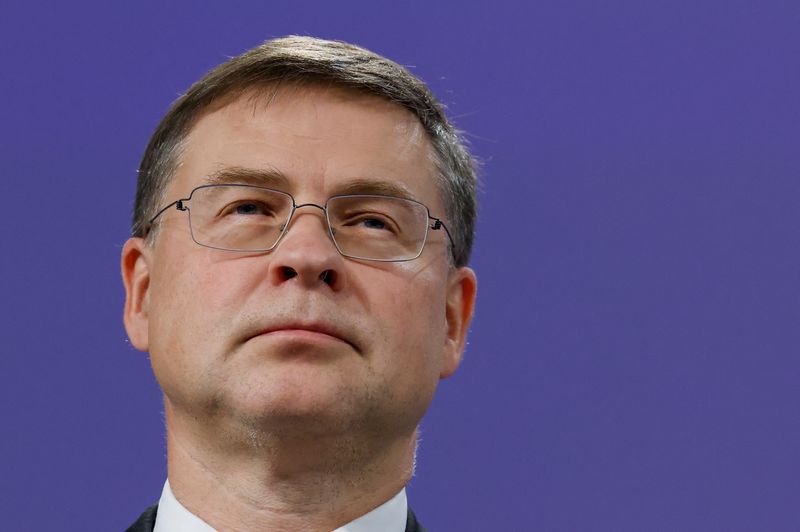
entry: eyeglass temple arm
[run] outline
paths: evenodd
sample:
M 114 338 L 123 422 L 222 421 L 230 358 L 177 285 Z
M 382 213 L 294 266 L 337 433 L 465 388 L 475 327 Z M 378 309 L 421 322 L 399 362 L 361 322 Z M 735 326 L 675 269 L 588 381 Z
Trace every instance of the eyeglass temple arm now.
M 190 198 L 184 198 L 175 201 L 167 205 L 158 211 L 148 222 L 145 228 L 144 234 L 149 232 L 156 219 L 160 217 L 163 213 L 172 207 L 175 206 L 177 210 L 183 211 L 188 208 L 184 206 L 183 202 L 188 201 Z
M 451 234 L 450 234 L 449 230 L 442 220 L 431 216 L 429 216 L 429 219 L 435 222 L 429 227 L 434 230 L 438 230 L 444 228 L 445 231 L 451 244 L 451 249 L 454 250 L 455 248 L 455 244 Z

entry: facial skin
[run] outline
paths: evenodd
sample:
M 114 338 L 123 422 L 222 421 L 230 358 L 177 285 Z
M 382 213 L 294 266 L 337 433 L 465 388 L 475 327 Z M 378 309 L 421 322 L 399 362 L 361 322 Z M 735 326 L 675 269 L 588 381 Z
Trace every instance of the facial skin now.
M 124 245 L 122 267 L 126 290 L 125 325 L 134 347 L 150 353 L 154 373 L 165 394 L 168 431 L 180 431 L 192 445 L 207 445 L 233 453 L 246 453 L 275 442 L 320 442 L 342 454 L 377 453 L 397 445 L 407 448 L 441 378 L 452 375 L 459 364 L 474 303 L 476 280 L 471 269 L 449 267 L 446 232 L 431 230 L 421 257 L 401 264 L 360 261 L 342 257 L 328 236 L 322 211 L 311 207 L 298 210 L 280 244 L 270 253 L 240 253 L 205 248 L 192 242 L 187 213 L 170 209 L 162 215 L 153 245 L 134 237 Z M 233 170 L 282 174 L 286 182 L 263 182 L 292 194 L 297 202 L 323 205 L 328 197 L 363 183 L 390 183 L 429 207 L 431 214 L 444 219 L 444 206 L 437 188 L 428 138 L 415 116 L 398 106 L 376 98 L 335 89 L 283 87 L 266 103 L 265 95 L 247 94 L 206 112 L 192 129 L 177 171 L 166 192 L 165 203 L 186 197 L 209 176 Z M 314 462 L 314 455 L 287 464 L 283 472 L 288 476 Z

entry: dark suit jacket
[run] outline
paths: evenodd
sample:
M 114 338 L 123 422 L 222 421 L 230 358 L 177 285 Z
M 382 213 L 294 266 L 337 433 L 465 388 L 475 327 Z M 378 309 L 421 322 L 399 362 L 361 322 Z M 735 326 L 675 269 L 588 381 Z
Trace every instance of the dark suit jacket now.
M 143 512 L 136 522 L 129 527 L 126 532 L 153 532 L 158 506 L 157 504 L 150 507 Z M 418 523 L 414 514 L 409 507 L 405 532 L 426 532 L 426 530 Z

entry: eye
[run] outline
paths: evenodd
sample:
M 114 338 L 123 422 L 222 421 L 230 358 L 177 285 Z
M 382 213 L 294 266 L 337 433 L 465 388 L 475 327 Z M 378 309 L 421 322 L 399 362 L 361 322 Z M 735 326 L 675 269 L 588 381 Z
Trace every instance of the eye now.
M 374 212 L 367 212 L 359 214 L 354 214 L 348 217 L 344 222 L 343 226 L 347 227 L 354 230 L 380 234 L 382 233 L 389 234 L 396 234 L 398 230 L 397 226 L 391 218 L 383 214 Z
M 386 224 L 383 220 L 376 218 L 363 218 L 360 222 L 364 226 L 370 229 L 387 229 Z
M 222 212 L 222 216 L 229 216 L 233 215 L 244 216 L 269 216 L 273 215 L 274 211 L 270 206 L 261 201 L 249 200 L 245 200 L 229 204 Z
M 235 208 L 235 213 L 242 215 L 250 215 L 257 214 L 263 210 L 258 204 L 254 203 L 239 203 Z

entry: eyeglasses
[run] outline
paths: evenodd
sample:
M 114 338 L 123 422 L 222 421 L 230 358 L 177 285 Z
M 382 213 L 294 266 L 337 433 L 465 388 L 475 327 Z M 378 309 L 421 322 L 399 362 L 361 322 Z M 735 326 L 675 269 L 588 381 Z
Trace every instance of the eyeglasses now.
M 445 229 L 452 247 L 453 241 L 448 229 L 440 219 L 431 216 L 428 208 L 422 203 L 406 198 L 378 195 L 336 195 L 329 198 L 323 206 L 312 203 L 297 205 L 292 195 L 278 190 L 246 184 L 202 185 L 192 190 L 188 198 L 179 199 L 162 208 L 149 222 L 148 227 L 162 214 L 173 206 L 178 210 L 188 212 L 191 235 L 195 243 L 209 248 L 241 252 L 267 252 L 274 249 L 286 232 L 296 210 L 305 207 L 316 207 L 324 212 L 330 237 L 341 255 L 356 259 L 389 262 L 409 261 L 420 257 L 427 239 L 428 230 Z

